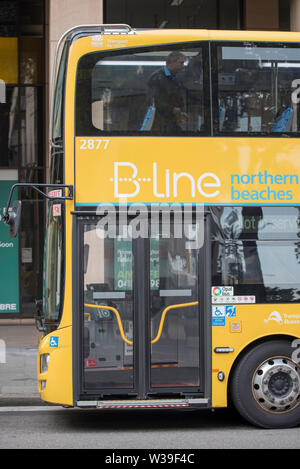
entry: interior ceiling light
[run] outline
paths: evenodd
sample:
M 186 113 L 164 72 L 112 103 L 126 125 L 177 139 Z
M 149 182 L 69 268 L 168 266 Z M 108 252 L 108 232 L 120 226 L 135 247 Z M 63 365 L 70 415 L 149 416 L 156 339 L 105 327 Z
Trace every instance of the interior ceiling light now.
M 183 0 L 172 0 L 171 5 L 172 6 L 180 6 L 183 2 Z

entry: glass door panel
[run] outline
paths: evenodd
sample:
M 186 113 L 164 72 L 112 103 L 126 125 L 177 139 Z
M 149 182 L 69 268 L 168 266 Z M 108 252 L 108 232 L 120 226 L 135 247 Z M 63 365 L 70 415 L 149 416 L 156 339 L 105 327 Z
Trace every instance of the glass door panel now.
M 150 246 L 150 303 L 151 337 L 151 359 L 150 388 L 156 388 L 189 387 L 200 386 L 200 344 L 199 338 L 200 334 L 198 276 L 198 256 L 199 252 L 186 236 L 176 237 L 174 232 L 166 236 L 161 232 L 158 236 L 151 239 Z M 191 227 L 190 232 L 196 236 L 196 232 Z
M 133 266 L 132 241 L 127 235 L 108 238 L 104 236 L 104 231 L 95 224 L 84 224 L 84 347 L 84 359 L 83 373 L 84 389 L 90 390 L 107 388 L 111 389 L 120 388 L 134 388 L 133 340 L 134 323 L 133 310 Z
M 149 394 L 190 391 L 199 393 L 203 387 L 200 358 L 202 357 L 199 294 L 202 277 L 200 279 L 202 249 L 197 245 L 197 235 L 194 225 L 184 226 L 180 231 L 175 223 L 166 234 L 160 225 L 150 239 L 132 238 L 128 227 L 121 236 L 107 237 L 96 222 L 87 221 L 83 225 L 83 254 L 82 258 L 83 272 L 83 343 L 82 374 L 84 391 L 90 394 L 100 392 L 105 394 L 134 393 L 143 398 Z M 180 232 L 187 232 L 190 236 Z

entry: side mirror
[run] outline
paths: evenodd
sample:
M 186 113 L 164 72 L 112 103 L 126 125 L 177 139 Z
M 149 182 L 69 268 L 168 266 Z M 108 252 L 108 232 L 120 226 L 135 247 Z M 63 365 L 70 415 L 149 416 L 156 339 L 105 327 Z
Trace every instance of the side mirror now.
M 21 217 L 21 202 L 22 201 L 18 200 L 13 203 L 12 209 L 8 211 L 10 212 L 4 214 L 4 220 L 9 226 L 9 234 L 11 238 L 15 238 L 17 236 L 19 229 Z

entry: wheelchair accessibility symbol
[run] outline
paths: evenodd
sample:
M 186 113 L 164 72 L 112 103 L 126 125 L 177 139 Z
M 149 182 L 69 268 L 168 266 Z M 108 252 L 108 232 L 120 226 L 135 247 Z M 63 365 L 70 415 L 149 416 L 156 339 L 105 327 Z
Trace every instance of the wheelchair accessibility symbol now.
M 234 305 L 227 305 L 221 306 L 217 305 L 212 307 L 212 326 L 225 326 L 226 318 L 227 317 L 236 317 L 236 306 Z
M 214 312 L 214 316 L 216 317 L 220 317 L 224 316 L 223 310 L 222 312 L 220 308 L 221 307 L 216 307 Z
M 212 309 L 212 326 L 225 326 L 225 321 L 226 313 L 225 306 L 213 306 Z
M 51 336 L 50 339 L 49 346 L 52 347 L 58 347 L 58 345 L 59 337 L 55 336 Z
M 219 306 L 213 306 L 212 312 L 212 316 L 215 317 L 225 317 L 226 315 L 225 310 L 225 306 L 221 306 L 217 305 Z

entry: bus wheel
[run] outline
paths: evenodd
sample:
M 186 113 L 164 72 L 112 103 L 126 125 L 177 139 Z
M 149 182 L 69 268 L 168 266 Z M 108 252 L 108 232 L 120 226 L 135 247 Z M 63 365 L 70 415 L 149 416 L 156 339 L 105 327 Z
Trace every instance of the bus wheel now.
M 239 413 L 250 422 L 255 425 L 265 428 L 286 428 L 293 427 L 300 424 L 300 367 L 291 358 L 294 350 L 288 341 L 282 340 L 277 340 L 258 345 L 249 351 L 242 357 L 234 371 L 231 383 L 231 396 L 234 404 Z

